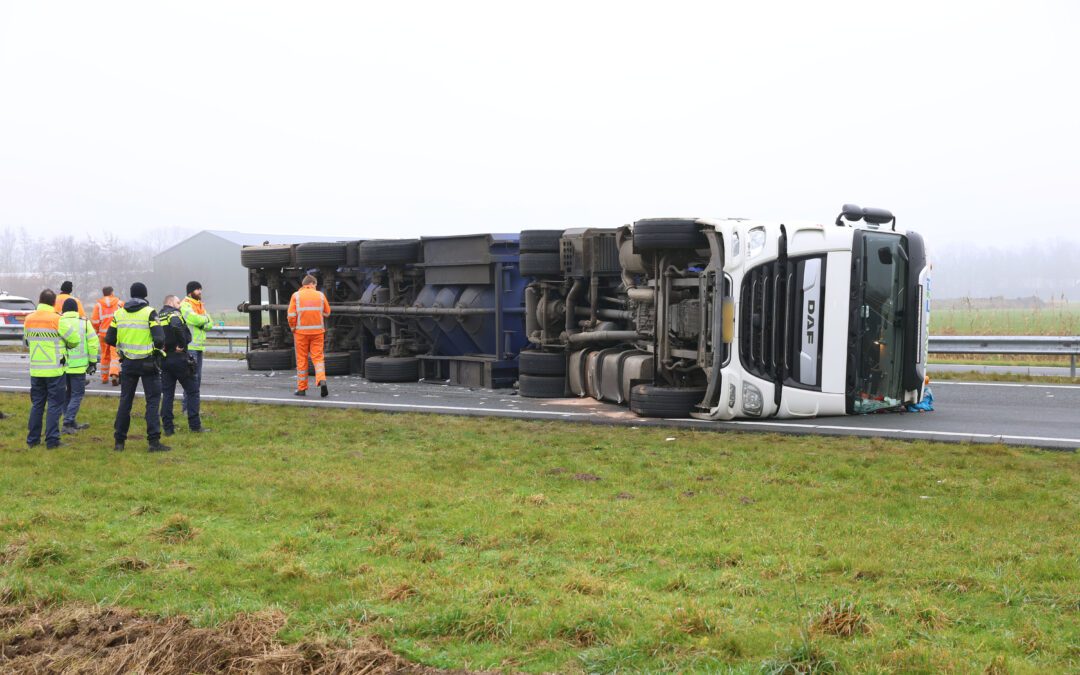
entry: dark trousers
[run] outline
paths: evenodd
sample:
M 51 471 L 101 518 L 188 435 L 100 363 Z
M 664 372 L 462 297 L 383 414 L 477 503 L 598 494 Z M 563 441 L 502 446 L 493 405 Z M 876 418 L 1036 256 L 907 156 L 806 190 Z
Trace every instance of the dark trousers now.
M 85 394 L 86 376 L 84 373 L 77 374 L 69 373 L 65 376 L 66 384 L 66 397 L 64 418 L 63 422 L 65 426 L 75 426 L 77 423 L 76 419 L 83 399 Z
M 160 438 L 161 433 L 159 411 L 161 395 L 161 381 L 160 374 L 152 358 L 138 360 L 126 360 L 121 364 L 120 383 L 121 389 L 120 400 L 114 425 L 114 441 L 121 443 L 125 442 L 130 425 L 130 415 L 138 386 L 141 380 L 146 404 L 145 416 L 147 432 L 146 436 L 149 443 L 156 443 Z
M 66 395 L 65 375 L 50 377 L 31 377 L 31 408 L 29 417 L 27 443 L 31 446 L 38 445 L 41 441 L 43 417 L 45 424 L 45 438 L 47 447 L 54 447 L 60 444 L 60 420 L 63 413 Z
M 194 377 L 195 389 L 201 392 L 201 378 L 203 367 L 204 351 L 190 350 L 188 353 L 193 356 L 196 362 L 196 371 Z M 185 388 L 182 395 L 182 402 L 181 411 L 187 413 L 188 397 L 187 389 Z
M 180 383 L 186 402 L 186 411 L 189 428 L 193 430 L 201 428 L 200 411 L 200 396 L 196 376 L 189 372 L 186 354 L 170 354 L 165 360 L 161 374 L 162 386 L 161 417 L 164 431 L 171 432 L 175 431 L 174 423 L 173 406 L 176 384 Z

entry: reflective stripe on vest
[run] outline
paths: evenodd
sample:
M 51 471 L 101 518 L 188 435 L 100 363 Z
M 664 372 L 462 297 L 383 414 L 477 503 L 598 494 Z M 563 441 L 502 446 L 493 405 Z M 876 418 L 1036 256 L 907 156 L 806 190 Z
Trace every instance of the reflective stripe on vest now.
M 308 305 L 303 305 L 298 294 L 296 300 L 296 331 L 322 331 L 324 328 L 322 296 L 318 300 L 318 304 Z M 302 324 L 301 321 L 305 313 L 312 313 L 315 312 L 318 319 L 318 324 Z
M 66 336 L 73 330 L 77 333 L 77 346 L 67 349 L 66 370 L 71 373 L 73 369 L 84 368 L 89 364 L 89 358 L 87 350 L 85 319 L 81 319 L 77 317 L 63 317 L 60 322 L 62 338 Z M 70 323 L 74 319 L 74 324 Z
M 23 334 L 28 347 L 31 376 L 46 377 L 53 377 L 63 374 L 62 368 L 64 352 L 64 344 L 57 331 L 46 329 L 26 329 Z
M 125 309 L 118 311 L 115 316 L 117 348 L 121 355 L 126 359 L 137 360 L 148 358 L 153 350 L 153 339 L 150 327 L 150 315 L 154 310 L 148 306 L 133 313 L 129 312 Z

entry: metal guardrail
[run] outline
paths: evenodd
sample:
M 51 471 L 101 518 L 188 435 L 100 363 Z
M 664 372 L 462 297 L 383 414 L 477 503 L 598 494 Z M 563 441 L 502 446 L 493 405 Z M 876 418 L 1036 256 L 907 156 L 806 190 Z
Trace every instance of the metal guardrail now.
M 1075 378 L 1077 374 L 1077 359 L 1080 354 L 1080 336 L 930 336 L 929 341 L 929 352 L 935 354 L 976 354 L 1070 356 L 1070 376 Z M 217 326 L 207 331 L 207 338 L 227 341 L 229 353 L 233 352 L 234 341 L 246 342 L 250 329 L 243 326 Z M 22 325 L 0 325 L 0 340 L 18 340 L 22 338 Z

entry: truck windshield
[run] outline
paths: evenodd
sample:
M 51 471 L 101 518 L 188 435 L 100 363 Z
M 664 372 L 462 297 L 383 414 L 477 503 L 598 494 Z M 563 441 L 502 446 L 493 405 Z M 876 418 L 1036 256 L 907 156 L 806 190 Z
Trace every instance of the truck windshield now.
M 903 395 L 903 353 L 904 319 L 908 301 L 905 295 L 908 259 L 902 235 L 862 230 L 856 238 L 853 254 L 853 282 L 851 326 L 852 369 L 848 392 L 852 412 L 863 413 L 900 406 Z

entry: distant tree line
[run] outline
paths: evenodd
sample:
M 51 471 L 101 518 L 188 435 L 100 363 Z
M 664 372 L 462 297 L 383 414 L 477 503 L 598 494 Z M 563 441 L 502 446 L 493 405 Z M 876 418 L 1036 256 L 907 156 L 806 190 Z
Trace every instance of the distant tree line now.
M 929 250 L 933 264 L 932 281 L 933 298 L 988 298 L 992 297 L 1017 298 L 1036 297 L 1045 301 L 1080 301 L 1080 242 L 1062 239 L 1012 247 L 967 245 L 949 245 Z
M 118 294 L 124 297 L 131 282 L 144 280 L 152 269 L 154 255 L 185 237 L 188 233 L 180 229 L 151 230 L 137 238 L 121 238 L 111 233 L 101 235 L 37 237 L 23 227 L 5 227 L 0 230 L 0 290 L 34 299 L 43 288 L 57 289 L 63 280 L 72 280 L 78 297 L 88 299 L 98 297 L 103 286 L 113 286 Z

